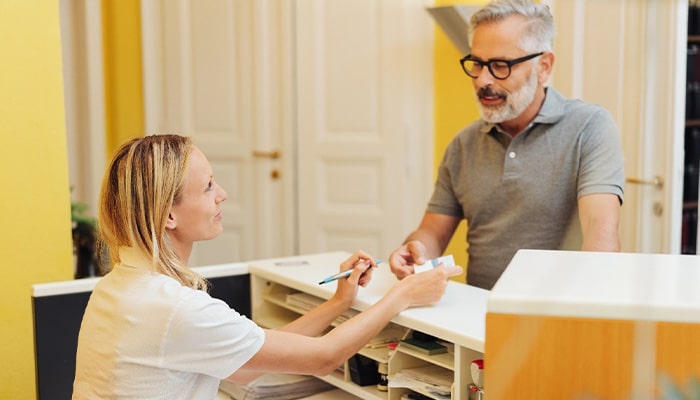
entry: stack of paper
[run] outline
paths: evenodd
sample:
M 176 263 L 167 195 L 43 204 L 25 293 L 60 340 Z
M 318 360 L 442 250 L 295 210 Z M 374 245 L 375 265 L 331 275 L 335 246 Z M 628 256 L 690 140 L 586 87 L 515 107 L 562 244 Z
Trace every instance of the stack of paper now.
M 397 343 L 406 336 L 407 328 L 402 327 L 393 325 L 390 325 L 379 333 L 379 334 L 368 342 L 365 346 L 367 348 L 384 348 L 390 343 Z
M 360 312 L 352 309 L 348 309 L 342 314 L 336 318 L 335 323 L 337 325 L 341 324 L 346 321 L 350 319 L 356 315 Z
M 333 389 L 333 386 L 317 378 L 310 376 L 287 374 L 266 374 L 246 385 L 240 385 L 227 381 L 222 381 L 218 390 L 227 394 L 236 400 L 290 400 L 297 399 Z
M 291 306 L 299 308 L 305 311 L 310 311 L 314 309 L 323 303 L 323 299 L 310 295 L 306 293 L 294 293 L 292 294 L 287 294 L 286 299 L 286 303 Z
M 324 302 L 324 300 L 315 296 L 310 295 L 306 293 L 301 292 L 297 293 L 291 293 L 286 295 L 286 304 L 297 308 L 307 312 L 314 309 Z M 350 319 L 359 313 L 357 310 L 349 309 L 335 319 L 335 324 L 338 325 Z
M 442 399 L 449 399 L 451 396 L 451 388 L 454 377 L 453 371 L 434 365 L 424 367 L 404 369 L 395 374 L 389 382 L 389 387 L 403 387 L 411 389 L 417 392 L 430 395 L 435 398 Z

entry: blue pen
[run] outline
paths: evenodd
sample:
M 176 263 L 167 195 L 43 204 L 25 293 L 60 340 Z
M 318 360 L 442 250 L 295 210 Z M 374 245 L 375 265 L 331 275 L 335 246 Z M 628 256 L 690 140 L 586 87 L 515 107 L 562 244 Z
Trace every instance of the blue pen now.
M 332 275 L 326 278 L 319 282 L 319 285 L 331 282 L 336 280 L 345 278 L 351 275 L 353 269 L 348 269 L 348 270 Z M 382 261 L 380 260 L 376 260 L 375 265 L 379 265 Z

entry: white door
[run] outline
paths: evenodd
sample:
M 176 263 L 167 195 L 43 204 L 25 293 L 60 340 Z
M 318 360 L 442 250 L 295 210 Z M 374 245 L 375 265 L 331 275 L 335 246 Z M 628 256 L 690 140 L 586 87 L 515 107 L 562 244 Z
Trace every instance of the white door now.
M 290 101 L 289 57 L 285 53 L 271 50 L 290 48 L 287 42 L 289 25 L 288 8 L 282 6 L 285 2 L 212 0 L 204 1 L 178 0 L 142 1 L 144 80 L 147 133 L 179 133 L 192 136 L 195 143 L 207 156 L 214 170 L 215 178 L 228 193 L 228 200 L 222 205 L 224 231 L 221 236 L 211 241 L 197 243 L 190 261 L 191 265 L 204 265 L 291 254 L 295 248 L 288 238 L 293 227 L 284 215 L 292 202 L 291 193 L 285 184 L 290 165 L 287 148 L 282 148 L 282 138 L 291 134 L 292 130 L 288 108 Z M 279 151 L 280 157 L 267 157 Z
M 297 102 L 299 138 L 298 162 L 299 220 L 300 252 L 365 249 L 380 258 L 386 258 L 417 225 L 431 191 L 432 111 L 432 45 L 434 24 L 425 9 L 428 1 L 347 0 L 343 1 L 297 0 Z
M 422 1 L 393 1 L 231 0 L 149 0 L 142 3 L 146 132 L 176 132 L 190 135 L 210 159 L 218 182 L 227 190 L 229 198 L 224 204 L 224 233 L 218 239 L 197 244 L 190 264 L 200 265 L 323 251 L 364 249 L 385 258 L 416 223 L 430 191 L 432 127 L 432 26 Z
M 680 248 L 682 206 L 685 73 L 685 44 L 687 17 L 687 0 L 638 0 L 620 1 L 598 0 L 555 0 L 546 2 L 552 7 L 557 28 L 555 72 L 553 78 L 553 86 L 570 96 L 601 104 L 612 113 L 620 129 L 625 161 L 625 171 L 627 178 L 621 225 L 621 236 L 623 252 L 678 253 Z

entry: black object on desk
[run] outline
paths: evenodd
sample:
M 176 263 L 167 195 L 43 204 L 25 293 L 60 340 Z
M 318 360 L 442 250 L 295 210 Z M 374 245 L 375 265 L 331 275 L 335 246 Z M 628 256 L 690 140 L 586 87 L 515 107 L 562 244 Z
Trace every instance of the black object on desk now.
M 371 359 L 358 354 L 356 354 L 348 360 L 348 364 L 350 371 L 351 380 L 356 384 L 362 386 L 375 385 L 380 382 L 380 376 L 377 363 Z

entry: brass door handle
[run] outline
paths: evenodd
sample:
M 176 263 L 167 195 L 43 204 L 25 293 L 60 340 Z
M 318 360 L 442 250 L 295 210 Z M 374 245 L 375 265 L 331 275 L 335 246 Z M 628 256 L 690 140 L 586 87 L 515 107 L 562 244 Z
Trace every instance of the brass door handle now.
M 259 158 L 263 158 L 276 159 L 280 158 L 281 154 L 282 153 L 278 150 L 268 151 L 264 151 L 254 150 L 252 153 L 253 157 Z
M 631 177 L 626 178 L 626 182 L 631 183 L 645 185 L 650 185 L 654 186 L 657 190 L 662 190 L 663 188 L 664 183 L 663 178 L 659 176 L 655 176 L 653 179 L 649 180 Z

